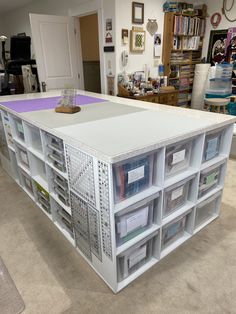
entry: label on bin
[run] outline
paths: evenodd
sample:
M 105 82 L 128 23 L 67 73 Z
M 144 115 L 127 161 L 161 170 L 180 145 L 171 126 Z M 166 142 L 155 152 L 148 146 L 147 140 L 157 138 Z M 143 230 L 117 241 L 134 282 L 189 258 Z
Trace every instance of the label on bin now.
M 139 167 L 135 169 L 128 172 L 128 184 L 130 184 L 143 178 L 144 176 L 145 171 L 144 170 L 144 166 L 140 166 L 142 167 Z
M 146 257 L 147 249 L 147 245 L 145 245 L 135 251 L 134 253 L 129 256 L 129 262 L 128 267 L 131 268 L 142 260 Z
M 186 149 L 182 150 L 173 154 L 173 156 L 172 165 L 176 164 L 184 160 L 185 158 L 185 154 L 186 150 L 184 150 Z
M 143 227 L 147 225 L 148 217 L 148 211 L 149 207 L 148 206 L 139 210 L 134 214 L 126 220 L 126 233 L 129 233 L 136 229 L 140 227 Z
M 215 172 L 211 174 L 206 177 L 206 185 L 210 185 L 214 183 L 217 173 L 216 174 Z
M 21 151 L 20 152 L 20 156 L 22 160 L 22 162 L 28 165 L 28 161 L 27 154 L 25 152 Z
M 215 137 L 215 138 L 208 140 L 206 152 L 206 160 L 212 159 L 216 155 L 217 151 L 218 141 L 218 137 Z
M 182 186 L 174 190 L 171 194 L 171 199 L 172 201 L 178 198 L 183 195 L 183 189 L 184 187 Z
M 17 122 L 17 128 L 20 133 L 24 133 L 22 124 Z

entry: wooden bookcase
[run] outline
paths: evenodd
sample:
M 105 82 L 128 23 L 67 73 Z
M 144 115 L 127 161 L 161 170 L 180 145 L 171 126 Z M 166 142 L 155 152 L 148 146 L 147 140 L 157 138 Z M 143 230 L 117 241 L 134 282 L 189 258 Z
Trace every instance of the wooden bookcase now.
M 190 16 L 178 13 L 169 12 L 165 13 L 164 22 L 164 31 L 163 50 L 162 59 L 165 69 L 165 74 L 168 78 L 169 84 L 175 87 L 179 92 L 178 101 L 178 106 L 190 107 L 195 65 L 201 61 L 202 50 L 205 27 L 205 17 L 199 16 Z

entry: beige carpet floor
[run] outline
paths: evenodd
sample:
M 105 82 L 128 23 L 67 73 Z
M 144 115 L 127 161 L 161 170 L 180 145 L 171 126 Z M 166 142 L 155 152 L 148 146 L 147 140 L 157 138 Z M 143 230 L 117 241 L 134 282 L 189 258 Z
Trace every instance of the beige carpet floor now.
M 218 314 L 236 313 L 236 161 L 231 160 L 229 164 L 220 218 L 215 221 L 194 237 L 147 272 L 119 294 L 115 296 L 110 290 L 78 254 L 54 226 L 49 222 L 47 218 L 6 174 L 0 169 L 0 253 L 25 303 L 26 308 L 23 314 L 76 314 L 85 313 L 112 314 L 125 313 L 144 314 L 148 313 L 163 314 L 183 314 L 187 313 Z

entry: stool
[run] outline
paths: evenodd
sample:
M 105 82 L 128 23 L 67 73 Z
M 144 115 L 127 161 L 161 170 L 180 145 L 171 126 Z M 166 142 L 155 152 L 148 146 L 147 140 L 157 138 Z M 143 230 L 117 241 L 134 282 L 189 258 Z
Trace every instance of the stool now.
M 207 106 L 207 110 L 212 109 L 213 112 L 221 113 L 221 107 L 224 114 L 226 113 L 226 106 L 229 104 L 230 100 L 226 98 L 205 98 L 205 103 Z

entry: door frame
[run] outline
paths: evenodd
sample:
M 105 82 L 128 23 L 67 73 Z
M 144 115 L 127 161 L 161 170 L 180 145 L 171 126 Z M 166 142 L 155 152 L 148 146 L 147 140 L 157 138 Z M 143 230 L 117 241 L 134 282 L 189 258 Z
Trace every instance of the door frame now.
M 76 39 L 77 43 L 76 44 L 78 51 L 78 68 L 81 69 L 80 78 L 81 86 L 85 87 L 84 86 L 83 66 L 82 57 L 81 40 L 80 35 L 80 31 L 79 18 L 83 16 L 90 15 L 96 13 L 98 17 L 98 31 L 99 47 L 100 69 L 101 91 L 101 93 L 105 94 L 105 82 L 106 78 L 105 71 L 105 61 L 103 51 L 103 12 L 101 6 L 100 1 L 94 1 L 89 3 L 84 3 L 80 5 L 79 4 L 77 8 L 69 9 L 68 15 L 74 17 L 75 19 Z

